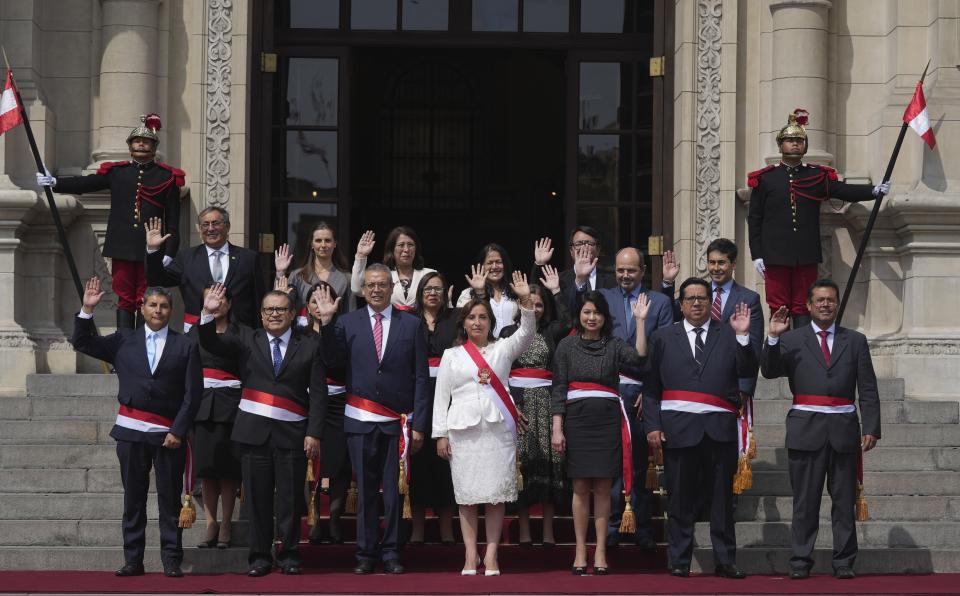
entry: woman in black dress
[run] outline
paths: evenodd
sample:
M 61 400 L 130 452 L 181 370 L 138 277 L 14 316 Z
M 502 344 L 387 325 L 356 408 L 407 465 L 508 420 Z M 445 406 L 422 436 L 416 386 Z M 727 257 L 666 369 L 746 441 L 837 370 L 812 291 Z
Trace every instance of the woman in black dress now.
M 439 457 L 436 448 L 436 439 L 431 438 L 433 411 L 433 401 L 437 370 L 444 350 L 452 346 L 456 335 L 456 310 L 448 307 L 451 294 L 443 276 L 436 272 L 428 272 L 423 276 L 417 289 L 416 303 L 413 310 L 423 321 L 428 337 L 428 354 L 430 369 L 430 381 L 429 392 L 430 406 L 427 411 L 427 426 L 424 432 L 426 438 L 422 448 L 411 457 L 411 480 L 410 493 L 413 518 L 410 543 L 416 544 L 424 542 L 424 528 L 426 507 L 432 508 L 440 521 L 441 542 L 445 544 L 452 544 L 454 540 L 452 519 L 455 508 L 455 501 L 449 462 Z
M 202 499 L 206 521 L 206 532 L 204 541 L 199 544 L 199 548 L 229 548 L 232 535 L 231 523 L 237 492 L 241 477 L 239 460 L 235 456 L 230 438 L 241 395 L 241 383 L 239 379 L 239 364 L 233 359 L 212 354 L 200 347 L 204 381 L 204 389 L 201 402 L 194 423 L 192 444 L 196 474 L 201 480 Z M 237 325 L 229 320 L 231 295 L 227 289 L 221 306 L 214 314 L 217 333 L 237 334 Z M 199 327 L 193 326 L 187 334 L 197 340 Z M 222 502 L 222 522 L 217 524 L 218 502 Z M 205 296 L 210 287 L 203 290 Z
M 552 404 L 553 420 L 552 445 L 555 450 L 566 453 L 567 476 L 573 480 L 572 506 L 576 539 L 576 552 L 572 572 L 579 576 L 586 572 L 586 541 L 589 517 L 589 497 L 592 489 L 596 538 L 594 574 L 607 575 L 606 538 L 610 509 L 610 493 L 613 480 L 620 476 L 624 463 L 624 451 L 621 439 L 626 420 L 619 394 L 619 372 L 623 366 L 638 368 L 644 364 L 646 353 L 645 333 L 637 333 L 635 347 L 612 335 L 612 321 L 607 302 L 602 293 L 588 290 L 584 295 L 575 320 L 577 333 L 562 340 L 555 353 Z M 649 305 L 646 295 L 640 294 L 633 311 L 637 329 L 643 329 Z
M 321 442 L 319 480 L 317 484 L 317 492 L 329 496 L 329 530 L 326 537 L 319 523 L 315 523 L 310 532 L 309 540 L 311 544 L 321 544 L 328 543 L 339 544 L 343 542 L 340 524 L 340 519 L 345 510 L 347 491 L 352 478 L 352 467 L 348 456 L 344 427 L 344 414 L 346 394 L 345 383 L 345 371 L 341 368 L 327 368 L 328 403 Z M 328 287 L 332 301 L 337 299 L 337 293 L 327 282 L 319 281 L 308 290 L 305 301 L 308 311 L 308 326 L 314 333 L 320 333 L 320 320 L 316 313 L 317 306 L 313 298 L 317 290 L 322 287 Z M 312 500 L 315 513 L 315 519 L 319 520 L 320 499 L 316 497 Z
M 552 363 L 557 344 L 568 335 L 571 324 L 567 301 L 560 296 L 560 282 L 556 270 L 547 264 L 542 270 L 541 285 L 529 285 L 537 323 L 537 331 L 529 348 L 513 363 L 509 384 L 514 401 L 529 422 L 525 432 L 519 435 L 517 446 L 523 481 L 523 488 L 518 497 L 519 545 L 528 547 L 532 542 L 530 527 L 529 507 L 539 502 L 542 510 L 543 535 L 542 542 L 544 546 L 554 546 L 553 517 L 555 506 L 564 495 L 564 456 L 551 448 L 551 434 L 552 416 L 551 407 Z M 500 338 L 510 337 L 517 329 L 517 322 L 501 330 Z

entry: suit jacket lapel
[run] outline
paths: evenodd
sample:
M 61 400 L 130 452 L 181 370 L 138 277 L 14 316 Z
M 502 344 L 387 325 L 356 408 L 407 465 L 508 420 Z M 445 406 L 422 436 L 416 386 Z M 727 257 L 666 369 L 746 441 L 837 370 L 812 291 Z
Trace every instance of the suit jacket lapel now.
M 146 333 L 144 327 L 139 327 L 134 329 L 134 338 L 137 348 L 137 357 L 142 363 L 145 373 L 149 376 L 154 376 L 150 369 L 150 364 L 146 349 Z
M 803 336 L 803 343 L 811 352 L 815 359 L 822 367 L 826 369 L 827 365 L 820 346 L 819 338 L 814 333 L 812 328 L 808 325 L 805 325 L 800 331 Z
M 691 366 L 696 367 L 696 363 L 683 322 L 682 321 L 674 325 L 674 337 L 679 349 L 682 349 L 681 353 L 685 355 L 687 360 Z
M 168 328 L 168 332 L 163 351 L 159 359 L 156 364 L 154 375 L 159 372 L 161 367 L 167 358 L 168 354 L 175 348 L 177 340 L 175 337 L 177 334 Z M 146 352 L 144 347 L 144 354 Z M 148 363 L 148 369 L 149 367 L 149 361 Z M 144 342 L 145 344 L 145 337 Z
M 195 257 L 198 268 L 202 272 L 201 274 L 203 281 L 202 287 L 205 287 L 213 282 L 210 266 L 210 261 L 205 244 L 200 244 L 196 250 Z
M 273 339 L 267 332 L 262 329 L 257 329 L 254 335 L 256 348 L 263 358 L 267 365 L 269 371 L 273 372 L 273 361 L 271 351 L 271 347 L 268 343 Z
M 230 282 L 235 275 L 238 260 L 236 247 L 229 243 L 224 246 L 228 246 L 228 270 L 223 282 L 226 286 Z
M 721 322 L 726 323 L 728 322 L 734 311 L 736 305 L 739 300 L 740 288 L 735 281 L 731 286 L 729 294 L 721 314 Z
M 705 369 L 710 356 L 715 345 L 719 342 L 719 338 L 722 332 L 721 322 L 711 321 L 706 336 L 703 361 L 701 365 L 701 370 Z
M 836 326 L 832 350 L 831 351 L 830 366 L 827 368 L 832 368 L 840 359 L 841 355 L 848 345 L 848 335 L 845 330 Z
M 382 352 L 380 360 L 382 362 L 386 360 L 387 356 L 400 333 L 401 319 L 401 311 L 393 307 L 390 325 L 390 333 L 386 338 L 385 345 L 382 346 Z M 371 325 L 371 343 L 373 337 Z M 374 354 L 376 351 L 375 342 L 374 344 Z
M 290 341 L 282 360 L 278 376 L 282 375 L 288 363 L 293 358 L 296 351 L 300 345 L 302 337 L 299 333 L 294 332 L 291 335 Z

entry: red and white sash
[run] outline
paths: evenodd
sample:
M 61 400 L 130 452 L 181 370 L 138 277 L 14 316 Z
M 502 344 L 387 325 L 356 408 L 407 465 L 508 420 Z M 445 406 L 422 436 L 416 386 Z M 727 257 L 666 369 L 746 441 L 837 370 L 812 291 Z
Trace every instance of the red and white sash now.
M 301 327 L 309 327 L 309 319 L 308 312 L 306 306 L 303 306 L 298 313 L 296 320 L 297 325 Z
M 738 449 L 740 454 L 747 454 L 749 450 L 750 438 L 750 432 L 754 424 L 753 413 L 753 398 L 750 396 L 744 396 L 744 401 L 742 410 L 739 415 L 738 420 Z
M 307 408 L 291 399 L 248 388 L 243 388 L 239 409 L 245 412 L 281 421 L 294 422 L 305 420 L 308 413 Z
M 188 313 L 184 313 L 183 330 L 184 333 L 187 333 L 194 325 L 198 324 L 199 319 L 200 319 L 199 315 L 192 314 Z
M 629 419 L 622 400 L 618 391 L 604 385 L 588 382 L 573 381 L 568 384 L 567 402 L 576 401 L 588 398 L 614 398 L 620 407 L 621 415 L 622 469 L 622 475 L 624 483 L 624 490 L 626 495 L 632 494 L 633 473 L 632 468 L 632 433 L 630 428 Z
M 622 385 L 641 385 L 643 384 L 641 380 L 621 372 L 619 376 L 619 383 Z
M 381 404 L 357 395 L 348 393 L 344 412 L 345 416 L 358 421 L 379 423 L 397 421 L 401 422 L 401 433 L 399 445 L 399 460 L 404 463 L 403 471 L 409 483 L 411 472 L 409 462 L 410 428 L 409 424 L 412 419 L 412 415 L 406 414 L 400 414 Z
M 203 384 L 204 388 L 236 388 L 241 386 L 241 380 L 231 373 L 219 369 L 209 368 L 203 368 Z
M 326 380 L 328 396 L 345 394 L 346 390 L 345 384 L 342 381 L 336 380 L 330 377 L 327 377 Z
M 428 361 L 429 371 L 429 375 L 432 379 L 437 377 L 441 361 L 441 358 L 429 358 Z
M 115 425 L 125 428 L 141 432 L 169 432 L 174 421 L 158 414 L 136 409 L 125 405 L 120 405 L 118 414 L 115 421 Z
M 455 349 L 462 359 L 474 367 L 472 373 L 491 401 L 500 411 L 505 422 L 516 437 L 517 431 L 517 426 L 520 416 L 518 411 L 508 390 L 478 350 L 471 342 L 468 341 Z M 481 382 L 480 370 L 485 370 L 489 375 L 485 382 Z
M 515 368 L 510 371 L 508 382 L 510 387 L 527 388 L 550 387 L 552 384 L 552 373 L 548 370 L 536 368 Z
M 856 413 L 856 408 L 853 402 L 849 399 L 838 397 L 815 395 L 806 395 L 803 394 L 794 396 L 792 408 L 790 409 L 832 414 L 845 413 Z
M 738 409 L 733 403 L 718 396 L 704 393 L 680 390 L 666 390 L 662 392 L 661 403 L 661 410 L 665 410 L 699 414 L 712 413 L 725 413 L 739 414 Z

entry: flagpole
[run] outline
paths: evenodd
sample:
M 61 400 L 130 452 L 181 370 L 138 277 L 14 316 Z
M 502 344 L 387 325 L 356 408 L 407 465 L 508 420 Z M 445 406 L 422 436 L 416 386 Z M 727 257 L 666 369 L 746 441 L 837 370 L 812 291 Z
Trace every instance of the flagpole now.
M 66 236 L 66 232 L 64 227 L 50 187 L 43 186 L 53 221 L 57 229 L 59 238 L 78 296 L 82 301 L 84 291 L 72 252 Z M 33 154 L 38 172 L 45 173 L 45 169 L 42 158 L 38 149 L 26 110 L 16 84 L 13 72 L 7 63 L 7 69 L 10 74 L 17 103 L 20 110 L 28 141 Z M 5 50 L 4 57 L 6 62 Z
M 884 195 L 880 195 L 875 201 L 865 229 L 843 293 L 835 324 L 840 325 L 847 305 L 871 234 L 879 213 Z M 882 182 L 889 182 L 909 125 L 907 122 L 903 122 L 894 148 L 886 168 Z M 928 61 L 920 80 L 921 86 L 925 78 L 930 62 Z

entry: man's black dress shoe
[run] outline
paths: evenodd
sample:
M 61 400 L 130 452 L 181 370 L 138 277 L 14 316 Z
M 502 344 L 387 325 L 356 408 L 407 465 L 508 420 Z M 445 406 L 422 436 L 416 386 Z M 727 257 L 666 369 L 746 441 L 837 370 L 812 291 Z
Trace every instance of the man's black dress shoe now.
M 364 560 L 359 562 L 357 566 L 354 568 L 353 573 L 357 575 L 363 575 L 372 574 L 375 569 L 374 562 L 369 560 Z
M 789 578 L 794 580 L 807 579 L 810 577 L 810 573 L 809 569 L 803 568 L 805 569 L 792 569 L 790 573 Z
M 145 572 L 142 563 L 139 564 L 135 563 L 127 563 L 115 572 L 115 576 L 121 577 L 142 576 Z
M 722 577 L 732 579 L 744 579 L 746 576 L 745 572 L 734 564 L 720 564 L 715 567 L 715 575 L 718 577 Z
M 299 564 L 294 563 L 290 563 L 281 567 L 282 574 L 287 575 L 302 575 L 302 570 Z
M 179 563 L 164 564 L 164 576 L 171 578 L 180 578 L 184 576 L 184 574 L 181 568 Z
M 838 579 L 854 579 L 856 575 L 852 568 L 848 566 L 844 566 L 834 569 L 834 577 Z
M 383 563 L 383 567 L 384 573 L 391 574 L 401 574 L 405 573 L 405 567 L 396 560 L 388 560 Z
M 639 548 L 643 550 L 655 550 L 657 546 L 655 541 L 650 537 L 642 539 L 638 539 L 636 543 Z
M 680 577 L 684 578 L 689 577 L 690 570 L 689 567 L 690 566 L 680 565 L 670 567 L 670 575 L 676 577 Z
M 248 571 L 247 575 L 250 577 L 262 577 L 270 573 L 272 569 L 272 564 L 265 562 L 259 562 L 252 565 Z

